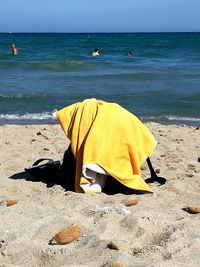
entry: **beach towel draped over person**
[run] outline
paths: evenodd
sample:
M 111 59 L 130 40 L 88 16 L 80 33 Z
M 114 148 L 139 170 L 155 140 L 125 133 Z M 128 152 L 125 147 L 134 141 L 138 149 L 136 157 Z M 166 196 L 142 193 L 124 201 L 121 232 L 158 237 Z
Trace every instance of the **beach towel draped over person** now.
M 111 176 L 127 187 L 137 190 L 152 192 L 152 191 L 142 178 L 140 168 L 143 163 L 152 153 L 156 146 L 156 142 L 153 136 L 146 126 L 134 115 L 116 103 L 110 103 L 92 98 L 71 105 L 57 111 L 56 115 L 65 133 L 71 142 L 71 149 L 76 159 L 76 167 L 75 188 L 76 192 L 101 191 L 102 188 L 99 189 L 99 185 L 102 185 L 102 177 Z M 88 167 L 88 176 L 86 171 Z M 97 185 L 97 187 L 93 186 L 91 185 Z

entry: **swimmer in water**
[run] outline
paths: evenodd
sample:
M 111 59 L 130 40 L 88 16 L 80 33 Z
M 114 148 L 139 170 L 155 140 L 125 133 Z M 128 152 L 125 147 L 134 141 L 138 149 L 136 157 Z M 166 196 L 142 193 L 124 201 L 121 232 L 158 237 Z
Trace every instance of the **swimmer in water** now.
M 13 42 L 12 47 L 12 53 L 13 55 L 17 55 L 17 49 L 15 44 Z
M 92 54 L 92 56 L 99 56 L 99 49 L 95 49 Z

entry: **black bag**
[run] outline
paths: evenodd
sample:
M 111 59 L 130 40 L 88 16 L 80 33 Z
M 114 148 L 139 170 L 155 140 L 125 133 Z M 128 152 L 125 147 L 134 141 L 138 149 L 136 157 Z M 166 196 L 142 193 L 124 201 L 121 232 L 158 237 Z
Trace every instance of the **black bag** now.
M 38 159 L 38 160 L 34 162 L 32 166 L 28 168 L 25 168 L 25 171 L 31 175 L 33 178 L 34 176 L 34 181 L 40 181 L 48 183 L 58 184 L 62 185 L 65 188 L 69 190 L 75 190 L 75 182 L 76 164 L 76 160 L 72 152 L 71 151 L 71 146 L 69 146 L 67 150 L 66 150 L 64 154 L 62 163 L 59 161 L 54 161 L 53 159 L 45 158 Z
M 56 181 L 56 179 L 60 178 L 61 173 L 60 172 L 60 165 L 61 165 L 60 161 L 55 161 L 51 159 L 47 158 L 41 158 L 34 162 L 32 166 L 28 168 L 25 168 L 25 171 L 35 177 L 35 181 L 44 181 L 48 180 L 49 182 L 54 181 Z M 43 162 L 47 161 L 46 162 L 46 163 Z M 44 164 L 41 164 L 42 163 Z

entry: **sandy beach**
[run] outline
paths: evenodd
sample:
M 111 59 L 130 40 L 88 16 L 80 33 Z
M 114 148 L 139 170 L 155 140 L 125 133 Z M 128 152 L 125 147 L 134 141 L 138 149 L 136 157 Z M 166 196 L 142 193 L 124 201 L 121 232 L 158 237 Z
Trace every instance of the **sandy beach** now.
M 27 179 L 23 169 L 29 167 L 38 159 L 45 157 L 57 160 L 62 160 L 63 155 L 69 144 L 67 139 L 59 125 L 6 125 L 0 126 L 0 148 L 1 152 L 0 163 L 0 180 L 1 184 L 0 191 L 0 267 L 66 267 L 70 266 L 99 267 L 155 266 L 190 267 L 200 266 L 200 214 L 191 214 L 182 209 L 189 206 L 200 207 L 200 129 L 184 125 L 163 125 L 155 123 L 145 123 L 157 140 L 158 144 L 151 158 L 154 168 L 158 171 L 160 176 L 167 178 L 166 185 L 151 184 L 154 194 L 123 194 L 119 193 L 110 195 L 104 193 L 98 194 L 81 194 L 66 190 L 60 185 L 48 185 L 43 182 L 35 182 Z M 49 244 L 50 239 L 63 228 L 73 225 L 79 226 L 81 230 L 80 236 L 71 243 L 64 245 L 53 245 Z M 133 198 L 140 200 L 137 205 L 125 206 L 124 201 Z M 149 178 L 149 171 L 146 164 L 142 168 L 142 175 L 144 179 Z M 6 200 L 16 200 L 16 204 L 7 207 Z

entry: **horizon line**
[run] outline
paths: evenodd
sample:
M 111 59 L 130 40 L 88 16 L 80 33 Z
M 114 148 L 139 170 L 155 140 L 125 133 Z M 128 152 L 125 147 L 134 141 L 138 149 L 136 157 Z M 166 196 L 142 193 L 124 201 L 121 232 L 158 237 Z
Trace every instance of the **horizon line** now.
M 31 33 L 40 34 L 76 34 L 129 34 L 148 33 L 148 34 L 155 33 L 200 33 L 200 31 L 126 31 L 118 31 L 120 32 L 112 31 L 108 31 L 110 32 L 105 31 L 99 32 L 91 31 L 79 32 L 75 32 L 55 31 L 29 31 L 31 32 L 25 31 L 19 31 L 14 32 L 10 31 L 2 31 L 0 34 L 27 34 Z

